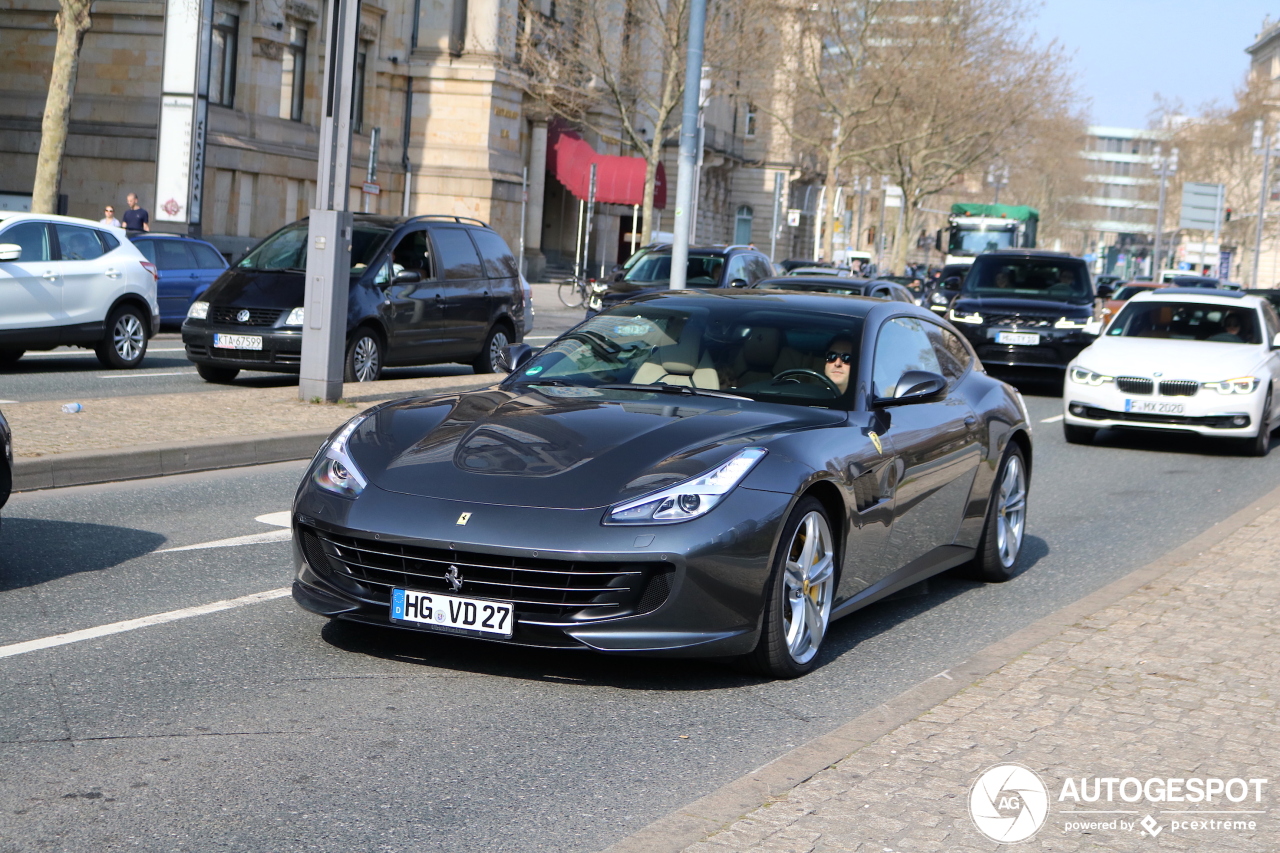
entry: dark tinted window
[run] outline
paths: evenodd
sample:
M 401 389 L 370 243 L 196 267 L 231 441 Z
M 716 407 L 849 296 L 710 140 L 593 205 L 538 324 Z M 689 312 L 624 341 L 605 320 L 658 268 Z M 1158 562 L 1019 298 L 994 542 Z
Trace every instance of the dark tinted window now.
M 973 358 L 958 335 L 932 323 L 924 323 L 926 332 L 932 344 L 943 376 L 951 382 L 964 375 Z
M 518 275 L 518 266 L 514 256 L 501 236 L 494 232 L 476 229 L 470 232 L 479 248 L 483 261 L 486 274 L 491 278 L 514 277 Z
M 210 246 L 202 243 L 186 243 L 187 247 L 193 254 L 197 267 L 201 269 L 224 269 L 227 265 L 220 253 Z
M 19 262 L 46 261 L 51 260 L 51 255 L 47 230 L 45 224 L 40 222 L 22 222 L 0 233 L 0 243 L 18 244 L 22 249 Z
M 433 229 L 432 235 L 439 257 L 439 265 L 445 279 L 455 280 L 481 278 L 483 274 L 479 258 L 474 245 L 464 229 L 445 227 Z
M 304 270 L 306 265 L 308 232 L 308 222 L 303 221 L 292 224 L 270 236 L 250 252 L 236 265 L 240 268 L 266 270 Z M 373 260 L 390 232 L 385 228 L 358 222 L 353 227 L 351 255 L 351 275 L 361 275 Z
M 157 268 L 162 271 L 194 269 L 196 266 L 183 241 L 170 239 L 154 241 Z
M 1257 344 L 1261 342 L 1257 312 L 1251 308 L 1180 302 L 1138 302 L 1130 301 L 1107 329 L 1106 336 L 1118 336 L 1207 341 L 1207 342 Z
M 54 223 L 62 260 L 91 260 L 100 257 L 103 253 L 103 247 L 94 229 L 60 223 Z
M 962 291 L 963 295 L 996 298 L 1037 299 L 1085 303 L 1092 301 L 1093 291 L 1087 269 L 1081 261 L 1071 258 L 1026 258 L 993 256 L 989 255 L 976 259 L 964 281 Z
M 772 270 L 769 264 L 764 258 L 756 256 L 751 258 L 748 264 L 748 270 L 751 282 L 753 283 L 762 279 L 772 276 Z
M 390 269 L 385 268 L 379 272 L 376 283 L 383 284 L 392 280 L 396 274 L 405 271 L 417 272 L 422 280 L 431 280 L 434 276 L 430 245 L 425 230 L 416 230 L 403 236 L 392 251 Z
M 881 326 L 876 342 L 872 392 L 878 397 L 892 397 L 898 381 L 907 370 L 920 370 L 941 374 L 942 370 L 932 344 L 925 330 L 926 322 L 913 318 L 899 317 L 888 321 Z
M 119 240 L 113 235 L 104 231 L 95 231 L 102 244 L 105 252 L 109 253 L 119 247 Z
M 149 240 L 139 240 L 134 242 L 134 246 L 142 253 L 146 260 L 152 263 L 156 263 L 155 250 L 155 241 Z

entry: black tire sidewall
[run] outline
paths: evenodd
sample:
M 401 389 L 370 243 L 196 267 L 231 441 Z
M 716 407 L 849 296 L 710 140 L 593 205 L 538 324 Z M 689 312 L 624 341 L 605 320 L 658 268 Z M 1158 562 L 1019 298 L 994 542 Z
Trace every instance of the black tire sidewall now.
M 241 370 L 237 368 L 230 368 L 211 365 L 207 365 L 197 364 L 197 371 L 201 378 L 208 382 L 223 384 L 232 382 Z

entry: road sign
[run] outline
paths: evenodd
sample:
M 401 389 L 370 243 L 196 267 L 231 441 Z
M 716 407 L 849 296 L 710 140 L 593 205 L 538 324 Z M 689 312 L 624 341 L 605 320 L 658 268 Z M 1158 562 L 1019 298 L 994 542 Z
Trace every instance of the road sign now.
M 362 192 L 371 195 L 380 195 L 380 185 L 376 182 L 365 182 L 362 186 Z
M 800 209 L 789 209 L 787 216 L 787 224 L 791 227 L 797 227 L 800 225 L 801 211 Z
M 1219 229 L 1222 213 L 1225 207 L 1225 184 L 1185 182 L 1183 186 L 1179 228 L 1215 231 Z

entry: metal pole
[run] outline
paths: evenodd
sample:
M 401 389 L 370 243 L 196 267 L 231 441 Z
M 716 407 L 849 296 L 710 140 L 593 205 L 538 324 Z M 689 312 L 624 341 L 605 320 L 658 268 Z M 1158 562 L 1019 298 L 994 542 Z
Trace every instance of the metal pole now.
M 782 198 L 783 186 L 783 173 L 779 171 L 774 174 L 774 189 L 773 212 L 770 247 L 770 262 L 776 262 L 776 249 Z
M 1273 140 L 1269 135 L 1264 141 L 1263 162 L 1263 169 L 1256 228 L 1254 262 L 1251 277 L 1251 288 L 1256 289 L 1258 285 L 1265 210 L 1269 186 L 1269 172 L 1270 158 Z
M 886 212 L 886 206 L 888 195 L 889 177 L 881 176 L 881 194 L 879 224 L 877 229 L 875 249 L 875 264 L 877 277 L 882 274 L 881 269 L 882 257 L 885 240 L 884 236 Z
M 685 289 L 690 235 L 689 218 L 698 140 L 698 121 L 701 71 L 703 62 L 706 9 L 706 0 L 691 0 L 689 23 L 678 168 L 675 219 L 673 238 L 670 289 Z
M 630 246 L 632 256 L 636 251 L 638 221 L 639 219 L 639 205 L 633 205 L 633 211 Z
M 862 242 L 862 234 L 864 222 L 864 212 L 866 197 L 870 190 L 870 177 L 856 179 L 855 186 L 857 187 L 858 199 L 856 239 L 852 244 L 856 250 L 861 248 Z
M 375 183 L 377 178 L 377 164 L 380 133 L 380 127 L 373 127 L 371 133 L 366 178 L 366 183 L 371 184 Z M 364 191 L 363 212 L 370 213 L 369 207 L 372 194 Z
M 819 259 L 821 247 L 821 238 L 823 221 L 825 214 L 825 198 L 826 188 L 824 185 L 820 191 L 817 207 L 814 216 L 814 242 L 812 255 L 815 261 Z
M 519 238 L 519 271 L 521 275 L 525 274 L 526 267 L 525 248 L 525 241 L 526 215 L 528 199 L 528 166 L 522 168 L 522 195 Z
M 576 242 L 575 247 L 574 278 L 579 280 L 582 276 L 582 272 L 583 268 L 581 263 L 583 255 L 583 231 L 585 224 L 584 202 L 580 199 L 579 205 Z
M 584 277 L 589 274 L 590 266 L 590 241 L 593 228 L 593 223 L 597 181 L 597 172 L 598 164 L 592 163 L 590 169 L 590 176 L 589 189 L 586 212 L 585 234 L 583 244 L 583 262 L 582 267 Z
M 1155 171 L 1159 178 L 1157 217 L 1152 258 L 1152 282 L 1159 283 L 1161 266 L 1160 262 L 1164 211 L 1166 192 L 1167 163 L 1162 153 L 1161 148 L 1158 144 L 1155 148 Z
M 1222 256 L 1221 237 L 1221 230 L 1223 211 L 1225 203 L 1225 184 L 1220 184 L 1218 190 L 1215 206 L 1215 214 L 1214 243 L 1216 247 L 1217 262 L 1215 275 L 1219 275 L 1223 278 L 1227 278 L 1230 276 L 1222 274 L 1221 269 Z

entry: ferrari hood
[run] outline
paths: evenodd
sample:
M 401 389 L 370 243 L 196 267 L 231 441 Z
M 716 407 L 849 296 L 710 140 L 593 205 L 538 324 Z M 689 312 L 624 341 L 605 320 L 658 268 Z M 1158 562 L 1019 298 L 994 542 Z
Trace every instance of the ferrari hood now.
M 359 426 L 351 444 L 352 456 L 373 485 L 388 491 L 478 503 L 551 508 L 595 508 L 646 493 L 703 472 L 748 445 L 765 446 L 774 434 L 844 423 L 845 412 L 717 398 L 576 387 L 543 387 L 512 390 L 492 389 L 454 397 L 408 400 L 384 407 Z
M 1161 375 L 1167 379 L 1187 379 L 1202 382 L 1212 382 L 1247 375 L 1256 370 L 1265 354 L 1264 349 L 1257 345 L 1184 340 L 1104 336 L 1082 351 L 1075 362 L 1079 366 L 1110 375 L 1128 375 L 1150 377 Z

